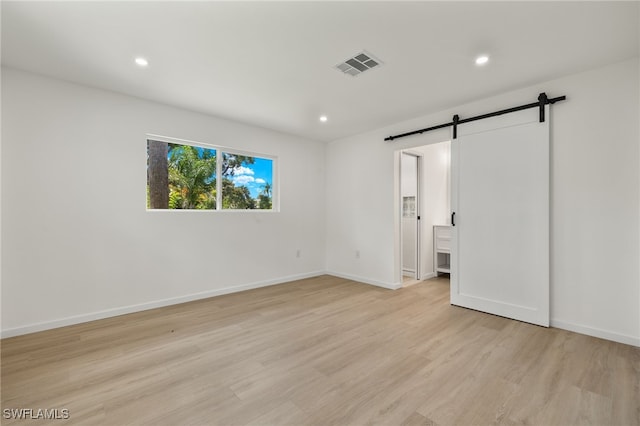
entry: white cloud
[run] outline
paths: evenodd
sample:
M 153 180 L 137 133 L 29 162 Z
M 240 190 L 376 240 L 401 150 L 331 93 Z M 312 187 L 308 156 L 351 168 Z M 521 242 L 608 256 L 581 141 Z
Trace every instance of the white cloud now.
M 265 180 L 261 178 L 257 178 L 256 180 L 255 178 L 255 182 L 258 184 L 265 184 L 266 182 Z
M 234 184 L 239 185 L 245 185 L 253 182 L 256 180 L 251 176 L 245 175 L 242 175 L 238 176 L 234 176 L 233 180 Z
M 239 166 L 234 168 L 234 173 L 236 176 L 245 175 L 253 175 L 256 173 L 250 168 L 248 168 L 243 166 Z

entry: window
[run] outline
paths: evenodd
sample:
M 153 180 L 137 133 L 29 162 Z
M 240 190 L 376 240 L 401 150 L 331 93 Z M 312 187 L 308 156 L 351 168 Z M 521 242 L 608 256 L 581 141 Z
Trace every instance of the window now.
M 147 140 L 147 209 L 192 210 L 274 210 L 273 193 L 274 159 L 256 155 L 223 150 L 217 147 L 152 140 Z

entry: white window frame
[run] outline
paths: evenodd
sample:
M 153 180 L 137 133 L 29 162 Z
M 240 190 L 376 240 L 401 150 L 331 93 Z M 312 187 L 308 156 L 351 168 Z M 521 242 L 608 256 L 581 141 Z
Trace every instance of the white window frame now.
M 241 150 L 220 145 L 152 134 L 146 134 L 146 141 L 154 141 L 191 146 L 208 149 L 216 149 L 216 209 L 206 209 L 202 210 L 192 209 L 145 209 L 149 212 L 163 211 L 180 212 L 235 212 L 276 213 L 280 211 L 279 178 L 278 157 L 273 155 L 260 153 L 251 151 Z M 272 182 L 271 186 L 272 196 L 272 209 L 222 209 L 222 161 L 217 161 L 222 159 L 223 153 L 261 158 L 273 161 L 272 170 Z

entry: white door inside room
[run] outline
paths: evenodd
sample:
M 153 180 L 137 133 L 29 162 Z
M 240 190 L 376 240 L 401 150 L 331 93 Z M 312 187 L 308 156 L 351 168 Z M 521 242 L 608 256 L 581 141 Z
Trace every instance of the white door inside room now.
M 549 114 L 547 106 L 546 121 L 540 124 L 537 108 L 464 124 L 458 127 L 458 137 L 452 141 L 452 210 L 455 214 L 452 246 L 451 299 L 452 304 L 544 326 L 549 326 Z
M 410 153 L 402 152 L 401 157 L 401 182 L 402 206 L 402 274 L 413 279 L 419 279 L 419 213 L 419 156 Z

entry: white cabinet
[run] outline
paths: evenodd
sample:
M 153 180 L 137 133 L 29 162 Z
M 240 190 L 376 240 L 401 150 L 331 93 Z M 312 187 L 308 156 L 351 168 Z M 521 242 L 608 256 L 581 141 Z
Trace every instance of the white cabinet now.
M 434 266 L 436 277 L 440 273 L 450 273 L 451 239 L 452 241 L 452 230 L 450 225 L 437 225 L 433 227 L 434 245 Z

